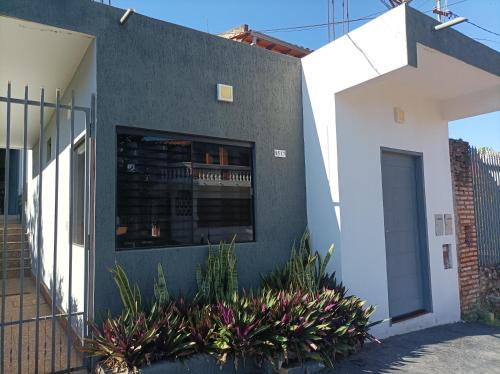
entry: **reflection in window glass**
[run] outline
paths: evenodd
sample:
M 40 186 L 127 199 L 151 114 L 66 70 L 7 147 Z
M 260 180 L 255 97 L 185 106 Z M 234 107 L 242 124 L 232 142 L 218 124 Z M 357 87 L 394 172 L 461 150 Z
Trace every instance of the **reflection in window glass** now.
M 236 235 L 236 241 L 241 242 L 254 240 L 252 176 L 252 149 L 250 145 L 235 145 L 222 142 L 163 133 L 140 133 L 135 130 L 119 129 L 117 136 L 117 204 L 116 233 L 118 249 L 144 248 L 217 243 L 222 240 L 229 241 Z

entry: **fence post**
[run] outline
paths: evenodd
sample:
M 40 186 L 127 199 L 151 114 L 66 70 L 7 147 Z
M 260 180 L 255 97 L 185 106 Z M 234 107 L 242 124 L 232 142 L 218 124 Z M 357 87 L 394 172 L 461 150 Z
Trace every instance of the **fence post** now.
M 461 140 L 456 140 L 450 139 L 450 162 L 454 201 L 456 222 L 458 269 L 461 310 L 463 314 L 469 311 L 477 304 L 479 298 L 479 280 L 478 257 L 473 188 L 470 149 L 469 143 Z

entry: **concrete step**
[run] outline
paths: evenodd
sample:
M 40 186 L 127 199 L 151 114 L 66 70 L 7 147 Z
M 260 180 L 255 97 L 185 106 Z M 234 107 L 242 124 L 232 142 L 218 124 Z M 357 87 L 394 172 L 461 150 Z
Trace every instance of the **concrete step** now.
M 6 246 L 5 248 L 8 250 L 19 250 L 22 248 L 22 244 L 24 249 L 28 249 L 29 248 L 29 244 L 27 240 L 23 243 L 22 243 L 19 241 L 7 241 Z M 0 238 L 0 253 L 4 248 L 4 243 Z
M 21 269 L 20 262 L 18 258 L 14 258 L 14 259 L 7 260 L 7 270 Z M 24 261 L 24 266 L 22 266 L 26 269 L 31 269 L 31 261 L 29 258 L 25 258 Z M 0 269 L 4 270 L 3 269 L 3 262 L 0 258 Z
M 19 263 L 21 258 L 19 257 L 13 257 L 17 255 L 18 254 L 14 253 L 13 252 L 12 257 L 7 257 L 7 266 L 8 268 L 15 267 L 19 266 Z M 30 266 L 30 258 L 25 252 L 24 257 L 24 262 L 28 264 L 27 266 Z M 3 258 L 1 255 L 0 257 L 0 270 L 2 267 L 3 262 Z
M 9 229 L 6 231 L 8 236 L 11 235 L 17 235 L 19 238 L 23 233 L 27 236 L 26 231 L 21 228 L 17 229 Z M 0 239 L 3 239 L 4 231 L 3 229 L 0 229 Z
M 18 268 L 8 269 L 6 274 L 7 274 L 6 278 L 9 279 L 13 278 L 18 279 L 21 274 L 21 268 L 17 267 Z M 29 268 L 24 268 L 24 274 L 26 277 L 29 273 L 30 274 L 31 269 Z M 3 274 L 3 272 L 1 268 L 0 269 L 0 283 L 2 282 Z
M 24 251 L 20 249 L 10 249 L 5 252 L 7 252 L 6 255 L 7 259 L 19 259 L 22 255 L 26 258 L 28 258 L 30 257 L 30 253 L 28 249 L 25 249 Z M 2 250 L 0 253 L 0 260 L 3 259 L 4 253 Z
M 21 231 L 12 233 L 13 232 L 8 231 L 7 236 L 7 241 L 10 242 L 21 241 L 21 237 L 22 239 L 24 236 L 24 241 L 27 242 L 29 238 L 30 237 L 26 234 L 22 234 Z M 4 237 L 3 233 L 1 233 L 0 236 L 0 243 L 3 243 Z
M 21 228 L 22 226 L 23 225 L 19 222 L 10 222 L 7 224 L 7 228 Z M 3 231 L 4 225 L 4 224 L 1 220 L 0 223 L 0 229 L 2 229 Z

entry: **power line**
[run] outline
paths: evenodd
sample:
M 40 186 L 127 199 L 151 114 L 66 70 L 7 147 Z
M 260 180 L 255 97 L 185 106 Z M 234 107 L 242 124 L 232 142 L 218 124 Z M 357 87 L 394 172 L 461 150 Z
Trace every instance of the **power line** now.
M 281 32 L 304 31 L 311 30 L 332 25 L 337 25 L 344 24 L 345 20 L 339 21 L 327 23 L 323 23 L 306 25 L 294 26 L 278 28 L 266 29 L 258 30 L 258 32 Z M 357 22 L 366 20 L 370 20 L 381 14 L 386 12 L 386 9 L 381 11 L 375 12 L 365 16 L 355 19 L 348 20 L 350 22 Z M 454 3 L 449 4 L 448 6 L 455 5 L 469 0 L 462 0 Z M 431 10 L 425 11 L 425 13 L 431 12 L 434 9 L 429 9 Z
M 315 29 L 325 27 L 332 25 L 339 25 L 345 23 L 345 19 L 344 21 L 339 21 L 327 23 L 323 23 L 306 25 L 294 26 L 278 28 L 267 29 L 257 30 L 260 32 L 285 32 L 302 31 L 306 31 Z M 356 19 L 349 20 L 349 22 L 357 22 L 366 20 L 370 20 L 381 14 L 386 12 L 386 10 L 382 10 Z M 450 6 L 462 3 L 469 0 L 460 0 L 448 5 Z M 424 13 L 433 12 L 433 8 L 424 12 Z
M 494 43 L 500 44 L 500 41 L 496 40 L 489 39 L 485 38 L 473 38 L 474 40 L 479 41 L 484 41 Z
M 318 24 L 304 25 L 298 26 L 294 26 L 278 28 L 257 30 L 259 32 L 278 32 L 295 31 L 299 31 L 325 27 L 329 25 L 328 23 L 320 23 Z M 355 19 L 351 19 L 350 22 L 357 22 L 366 20 L 370 20 L 374 18 L 378 15 L 386 11 L 378 11 L 380 12 L 373 13 L 366 16 Z M 336 22 L 331 22 L 330 25 L 342 24 L 342 21 L 338 21 Z
M 466 22 L 484 31 L 489 33 L 500 37 L 500 34 L 491 30 L 485 28 L 472 22 L 467 20 Z
M 494 35 L 500 37 L 500 34 L 496 32 L 483 27 L 475 23 L 468 20 L 466 22 L 484 31 Z M 448 4 L 448 7 L 459 4 L 463 3 L 470 0 L 462 0 L 452 3 Z M 450 12 L 450 15 L 453 16 L 458 16 L 458 15 L 452 12 Z M 423 12 L 426 13 L 433 11 L 433 9 L 430 10 Z
M 453 3 L 448 4 L 448 7 L 469 1 L 470 0 L 459 0 L 461 1 L 457 1 Z M 428 13 L 433 11 L 434 9 L 433 7 L 432 9 L 425 11 L 423 11 L 424 13 Z
M 340 21 L 307 25 L 285 27 L 279 28 L 267 29 L 259 30 L 257 31 L 270 33 L 277 32 L 293 32 L 314 30 L 320 28 L 333 26 L 345 23 L 345 19 L 344 21 Z M 366 16 L 354 19 L 349 20 L 349 22 L 357 22 L 374 19 L 377 16 L 387 11 L 383 10 L 370 14 Z M 484 31 L 494 35 L 500 37 L 500 34 L 494 31 L 490 30 L 470 21 L 466 22 Z M 448 4 L 448 6 L 451 6 L 466 2 L 467 0 L 462 0 L 452 3 Z M 423 12 L 426 13 L 431 12 L 433 9 Z

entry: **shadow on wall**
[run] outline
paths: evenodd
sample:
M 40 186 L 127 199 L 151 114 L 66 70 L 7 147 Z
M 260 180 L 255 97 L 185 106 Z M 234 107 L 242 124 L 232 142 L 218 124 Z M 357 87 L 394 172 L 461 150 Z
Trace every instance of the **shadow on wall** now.
M 63 292 L 64 277 L 60 276 L 57 276 L 56 301 L 57 306 L 62 309 L 62 314 L 68 313 L 69 309 L 63 305 L 63 298 L 64 290 Z M 83 331 L 84 326 L 83 322 L 83 318 L 82 314 L 77 316 L 72 316 L 71 323 L 73 330 L 80 338 L 84 336 Z M 71 306 L 71 310 L 72 314 L 77 312 L 81 312 L 78 305 L 77 300 L 73 297 L 70 298 Z M 52 295 L 52 290 L 53 289 L 49 288 L 50 295 Z M 52 278 L 51 276 L 50 284 L 52 285 Z M 56 311 L 57 314 L 61 311 Z
M 29 238 L 29 244 L 31 264 L 31 270 L 32 276 L 36 278 L 38 272 L 37 268 L 38 262 L 38 255 L 43 259 L 43 252 L 44 248 L 43 241 L 43 236 L 40 236 L 40 254 L 37 250 L 38 246 L 38 229 L 37 224 L 39 217 L 39 189 L 38 184 L 32 196 L 33 212 L 31 213 L 27 210 L 28 208 L 26 206 L 26 227 L 28 232 Z M 40 271 L 41 279 L 43 279 L 45 275 L 45 271 L 42 263 Z
M 306 153 L 305 157 L 306 169 L 307 207 L 307 212 L 308 224 L 314 249 L 318 250 L 323 256 L 332 243 L 335 249 L 334 255 L 328 270 L 332 272 L 335 271 L 339 280 L 342 280 L 341 264 L 340 261 L 341 255 L 340 226 L 337 216 L 336 209 L 340 210 L 340 202 L 333 201 L 331 192 L 330 181 L 331 177 L 327 167 L 329 167 L 331 161 L 330 152 L 336 154 L 336 147 L 332 147 L 328 138 L 326 141 L 328 149 L 325 156 L 322 151 L 318 131 L 318 125 L 314 116 L 308 90 L 305 83 L 303 89 L 304 101 L 303 105 L 304 109 L 304 138 Z M 333 118 L 326 124 L 329 125 L 335 123 Z M 337 173 L 337 170 L 330 169 L 330 173 Z M 331 105 L 335 105 L 332 93 L 332 100 Z M 336 131 L 330 128 L 329 131 Z M 325 157 L 330 158 L 325 161 Z M 328 131 L 326 133 L 328 137 Z
M 51 273 L 48 285 L 44 280 L 47 274 L 47 268 L 52 268 L 52 264 L 45 264 L 43 260 L 44 258 L 45 248 L 43 235 L 40 236 L 40 243 L 38 243 L 38 220 L 40 216 L 39 211 L 39 188 L 37 184 L 32 196 L 33 214 L 27 213 L 27 220 L 26 225 L 29 235 L 29 244 L 31 263 L 31 274 L 35 281 L 38 271 L 38 256 L 40 256 L 40 272 L 41 288 L 45 289 L 50 299 L 44 301 L 51 307 L 53 291 L 56 286 L 55 294 L 56 308 L 55 314 L 64 314 L 68 313 L 68 304 L 63 302 L 65 293 L 63 289 L 64 277 L 59 274 L 59 266 L 56 270 L 56 282 L 54 282 L 54 273 L 49 269 Z M 73 316 L 71 323 L 74 331 L 78 336 L 82 337 L 83 327 L 83 316 Z M 76 298 L 72 296 L 70 299 L 72 314 L 81 311 Z M 41 290 L 40 303 L 44 302 L 43 293 Z M 43 220 L 40 227 L 43 234 Z M 38 251 L 38 245 L 40 245 L 40 251 Z M 42 311 L 40 317 L 44 314 Z M 67 248 L 65 245 L 63 248 Z

